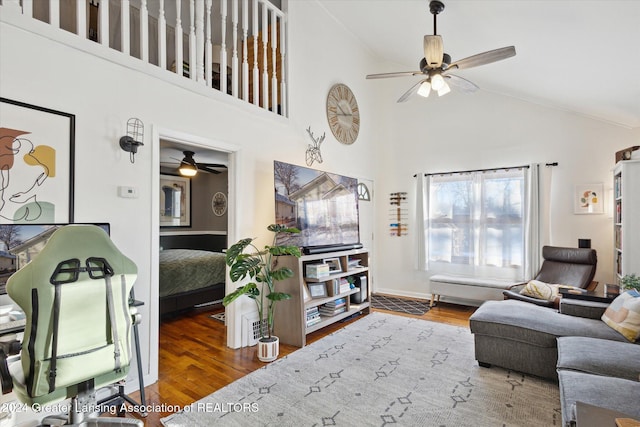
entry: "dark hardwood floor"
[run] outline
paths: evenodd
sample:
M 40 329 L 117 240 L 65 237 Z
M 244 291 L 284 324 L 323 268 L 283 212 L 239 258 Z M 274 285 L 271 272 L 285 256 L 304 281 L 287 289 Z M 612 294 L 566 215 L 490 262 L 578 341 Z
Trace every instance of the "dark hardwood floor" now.
M 160 325 L 159 378 L 157 383 L 145 387 L 147 405 L 170 405 L 183 407 L 212 393 L 230 383 L 263 366 L 257 359 L 254 347 L 233 350 L 226 346 L 226 335 L 224 325 L 209 316 L 223 311 L 222 306 L 193 310 L 178 317 L 163 320 Z M 469 318 L 476 308 L 445 303 L 441 303 L 422 316 L 404 315 L 406 316 L 461 326 L 469 326 Z M 335 324 L 313 333 L 306 338 L 308 343 L 314 342 L 351 322 L 361 318 L 357 317 L 352 320 Z M 151 412 L 144 420 L 146 426 L 161 426 L 160 419 L 170 414 L 169 412 Z M 296 347 L 280 344 L 280 356 L 286 355 L 296 350 Z M 139 402 L 139 392 L 130 395 L 134 399 Z

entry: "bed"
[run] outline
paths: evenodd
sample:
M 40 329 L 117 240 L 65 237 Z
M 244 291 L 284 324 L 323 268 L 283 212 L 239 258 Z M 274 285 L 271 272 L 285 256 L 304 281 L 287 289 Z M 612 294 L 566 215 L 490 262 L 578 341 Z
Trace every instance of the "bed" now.
M 160 315 L 164 315 L 191 308 L 197 305 L 211 303 L 221 300 L 225 294 L 225 285 L 226 269 L 223 250 L 226 246 L 226 235 L 197 234 L 195 235 L 176 235 L 160 236 L 161 249 L 159 255 L 159 281 Z

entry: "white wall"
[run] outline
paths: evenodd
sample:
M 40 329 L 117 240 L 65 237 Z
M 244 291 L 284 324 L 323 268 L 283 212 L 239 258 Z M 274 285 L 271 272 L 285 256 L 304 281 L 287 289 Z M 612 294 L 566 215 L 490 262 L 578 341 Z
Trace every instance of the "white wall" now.
M 551 237 L 547 244 L 576 247 L 579 238 L 590 238 L 598 254 L 598 267 L 595 279 L 602 283 L 611 283 L 613 276 L 612 218 L 608 215 L 574 215 L 573 210 L 573 193 L 575 184 L 603 183 L 605 191 L 612 188 L 612 170 L 616 151 L 639 143 L 638 130 L 630 130 L 589 118 L 482 91 L 469 96 L 453 92 L 441 98 L 433 95 L 427 99 L 417 97 L 403 104 L 396 104 L 396 100 L 410 85 L 410 80 L 371 81 L 370 90 L 380 90 L 379 105 L 386 110 L 385 131 L 376 142 L 377 149 L 376 166 L 384 175 L 379 175 L 377 181 L 378 236 L 376 249 L 379 262 L 384 259 L 384 268 L 378 268 L 377 290 L 400 294 L 426 297 L 429 293 L 428 273 L 415 270 L 415 221 L 409 224 L 409 237 L 391 237 L 388 231 L 388 196 L 389 192 L 408 191 L 411 204 L 415 201 L 413 174 L 421 172 L 438 172 L 523 165 L 535 162 L 539 163 L 558 162 L 552 171 L 550 225 Z M 605 199 L 606 208 L 612 202 Z
M 146 303 L 142 309 L 144 320 L 141 329 L 142 350 L 147 384 L 157 379 L 157 287 L 153 281 L 157 248 L 151 242 L 157 242 L 157 227 L 153 227 L 151 220 L 159 211 L 153 204 L 152 192 L 158 171 L 159 147 L 151 136 L 160 129 L 194 137 L 206 143 L 231 145 L 240 150 L 236 166 L 238 191 L 236 227 L 238 237 L 259 236 L 259 245 L 268 243 L 266 226 L 274 221 L 273 159 L 304 165 L 307 145 L 311 142 L 305 130 L 309 125 L 316 135 L 328 132 L 322 147 L 324 162 L 312 167 L 346 175 L 372 177 L 373 152 L 371 144 L 376 133 L 372 95 L 365 93 L 363 76 L 370 67 L 357 42 L 312 2 L 292 2 L 289 18 L 290 25 L 288 53 L 291 59 L 289 74 L 290 119 L 285 119 L 240 102 L 228 102 L 228 96 L 217 93 L 202 95 L 194 83 L 175 77 L 171 83 L 155 78 L 161 71 L 141 63 L 123 66 L 83 52 L 103 48 L 94 43 L 75 39 L 71 34 L 53 31 L 45 24 L 4 16 L 0 26 L 0 96 L 76 115 L 75 220 L 79 222 L 110 222 L 113 241 L 140 267 L 135 296 Z M 357 96 L 363 118 L 360 137 L 351 147 L 340 144 L 332 137 L 325 118 L 325 101 L 329 87 L 338 82 L 347 83 Z M 118 140 L 125 132 L 126 120 L 135 116 L 145 123 L 145 145 L 140 148 L 133 164 L 129 160 L 129 154 L 119 149 Z M 117 198 L 117 186 L 136 186 L 139 196 L 135 199 Z M 47 38 L 25 30 L 45 31 Z M 51 39 L 66 40 L 73 48 Z M 117 56 L 113 50 L 106 55 Z

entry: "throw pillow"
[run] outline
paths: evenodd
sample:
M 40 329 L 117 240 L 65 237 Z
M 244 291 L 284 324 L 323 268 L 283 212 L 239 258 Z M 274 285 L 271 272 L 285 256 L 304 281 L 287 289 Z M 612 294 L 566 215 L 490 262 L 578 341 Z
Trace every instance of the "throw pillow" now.
M 530 280 L 527 284 L 520 292 L 520 294 L 534 298 L 541 299 L 549 301 L 553 301 L 558 296 L 559 290 L 560 285 L 556 284 L 550 284 L 536 280 Z
M 609 306 L 606 310 L 601 319 L 609 326 L 620 333 L 627 339 L 632 342 L 636 341 L 640 336 L 640 293 L 635 290 L 629 290 L 618 296 Z

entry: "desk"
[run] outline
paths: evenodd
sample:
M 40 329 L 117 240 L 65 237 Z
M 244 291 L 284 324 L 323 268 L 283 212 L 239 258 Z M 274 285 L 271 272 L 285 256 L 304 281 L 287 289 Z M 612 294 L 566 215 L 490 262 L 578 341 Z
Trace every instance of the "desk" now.
M 26 322 L 26 319 L 19 319 L 15 320 L 5 323 L 0 323 L 0 336 L 24 331 L 25 326 Z

